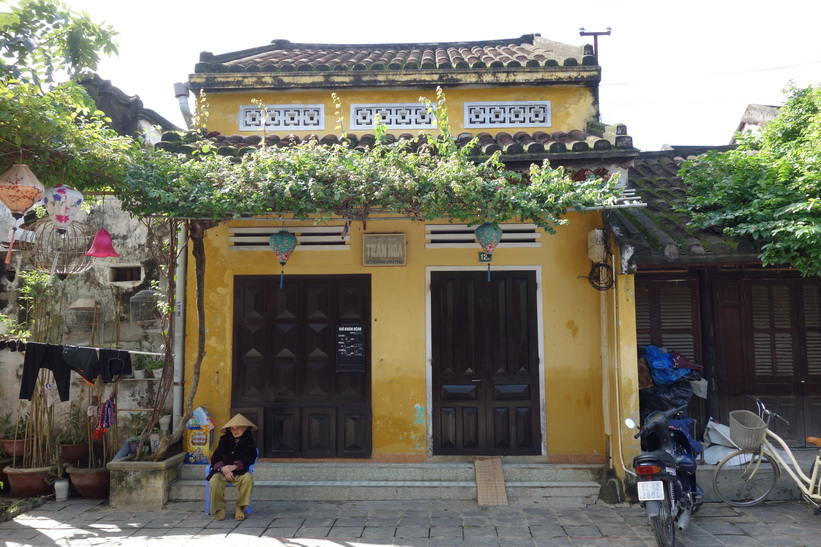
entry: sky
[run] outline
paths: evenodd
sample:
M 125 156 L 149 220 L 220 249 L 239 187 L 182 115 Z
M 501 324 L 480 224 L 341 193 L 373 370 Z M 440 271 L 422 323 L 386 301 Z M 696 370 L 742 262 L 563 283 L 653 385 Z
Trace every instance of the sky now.
M 821 15 L 821 2 L 814 0 L 723 0 L 676 2 L 661 0 L 587 0 L 580 2 L 507 2 L 436 0 L 415 0 L 411 2 L 303 0 L 297 2 L 200 0 L 64 0 L 74 10 L 87 12 L 95 22 L 105 22 L 118 31 L 119 56 L 105 59 L 98 68 L 98 74 L 129 95 L 139 95 L 144 105 L 181 127 L 185 126 L 173 88 L 174 82 L 186 82 L 203 51 L 221 54 L 269 44 L 273 39 L 286 39 L 296 43 L 396 43 L 487 40 L 512 38 L 535 33 L 552 40 L 579 46 L 593 41 L 592 37 L 581 37 L 578 30 L 603 31 L 611 27 L 611 35 L 598 38 L 602 82 L 600 87 L 601 117 L 604 124 L 623 123 L 637 148 L 656 151 L 664 145 L 717 145 L 728 144 L 748 104 L 781 105 L 785 100 L 784 90 L 791 81 L 800 86 L 821 85 L 821 46 L 813 30 Z

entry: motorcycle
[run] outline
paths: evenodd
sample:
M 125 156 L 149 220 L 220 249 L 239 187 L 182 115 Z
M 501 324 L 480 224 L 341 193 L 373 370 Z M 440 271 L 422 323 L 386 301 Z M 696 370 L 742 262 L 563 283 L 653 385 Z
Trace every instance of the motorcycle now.
M 688 407 L 684 406 L 664 411 L 655 411 L 649 415 L 634 438 L 641 438 L 641 453 L 634 458 L 632 465 L 637 475 L 638 499 L 647 514 L 657 542 L 661 546 L 675 546 L 676 530 L 684 531 L 689 523 L 691 515 L 697 511 L 703 501 L 702 492 L 696 482 L 697 454 L 701 452 L 701 444 L 691 438 L 685 427 L 691 420 L 673 420 Z M 633 430 L 637 425 L 629 417 L 624 423 Z

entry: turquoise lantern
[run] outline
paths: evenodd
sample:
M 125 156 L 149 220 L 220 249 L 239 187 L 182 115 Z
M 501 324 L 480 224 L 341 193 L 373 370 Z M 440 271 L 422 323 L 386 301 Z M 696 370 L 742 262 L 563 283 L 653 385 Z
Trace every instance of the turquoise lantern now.
M 276 255 L 278 260 L 282 267 L 280 281 L 280 290 L 283 286 L 284 272 L 284 267 L 289 259 L 297 244 L 297 239 L 295 235 L 283 229 L 269 237 L 269 244 Z
M 492 254 L 502 238 L 503 231 L 497 224 L 486 222 L 476 228 L 475 232 L 475 236 L 477 240 L 489 257 L 489 261 L 492 260 Z M 488 281 L 490 281 L 490 263 L 488 263 Z

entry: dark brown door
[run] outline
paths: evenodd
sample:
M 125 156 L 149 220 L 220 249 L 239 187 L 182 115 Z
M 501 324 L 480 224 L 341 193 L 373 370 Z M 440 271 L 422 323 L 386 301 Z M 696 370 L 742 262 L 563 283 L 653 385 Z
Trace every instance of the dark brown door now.
M 535 272 L 493 271 L 489 283 L 486 272 L 433 272 L 431 280 L 432 323 L 433 453 L 439 455 L 525 455 L 540 454 L 541 446 L 539 370 Z
M 821 293 L 819 280 L 791 279 L 768 279 L 756 280 L 731 278 L 714 281 L 716 303 L 718 348 L 722 414 L 738 408 L 755 409 L 754 404 L 745 396 L 749 394 L 760 397 L 769 408 L 784 416 L 791 424 L 773 423 L 773 430 L 794 446 L 803 446 L 806 435 L 821 435 Z
M 281 290 L 278 276 L 235 276 L 234 349 L 232 412 L 244 412 L 259 425 L 258 442 L 263 457 L 368 457 L 371 453 L 370 328 L 370 277 L 365 275 L 345 276 L 286 276 Z

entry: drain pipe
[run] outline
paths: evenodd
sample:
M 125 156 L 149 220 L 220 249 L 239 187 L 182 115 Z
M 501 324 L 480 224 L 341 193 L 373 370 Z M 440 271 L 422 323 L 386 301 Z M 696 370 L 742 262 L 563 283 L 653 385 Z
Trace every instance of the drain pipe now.
M 174 352 L 174 373 L 172 389 L 172 414 L 173 420 L 172 431 L 176 431 L 183 414 L 183 396 L 185 353 L 185 319 L 187 252 L 187 230 L 184 222 L 178 230 L 178 255 L 175 274 L 176 278 L 176 285 L 173 346 Z
M 183 414 L 185 350 L 185 318 L 187 254 L 187 243 L 188 235 L 184 221 L 178 230 L 177 239 L 178 256 L 176 266 L 176 285 L 173 346 L 174 352 L 174 375 L 172 389 L 172 431 L 176 431 Z M 191 128 L 193 118 L 188 101 L 189 90 L 186 84 L 179 82 L 174 84 L 174 91 L 179 103 L 179 107 L 184 119 L 187 130 Z
M 192 121 L 193 118 L 190 110 L 190 106 L 188 102 L 189 90 L 186 84 L 180 82 L 174 83 L 174 91 L 179 103 L 179 107 L 184 119 L 187 129 L 191 129 Z

